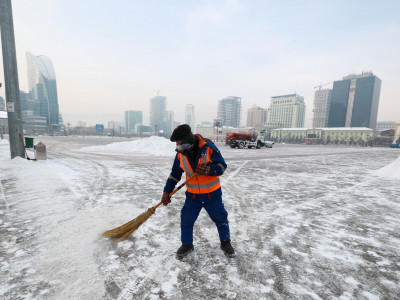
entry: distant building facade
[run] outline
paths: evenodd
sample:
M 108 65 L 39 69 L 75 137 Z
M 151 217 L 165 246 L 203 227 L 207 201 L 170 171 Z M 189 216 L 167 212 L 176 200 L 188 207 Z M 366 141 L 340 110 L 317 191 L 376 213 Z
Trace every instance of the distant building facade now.
M 393 138 L 393 142 L 394 141 L 398 143 L 400 143 L 400 122 L 396 122 L 395 129 L 395 133 Z
M 290 128 L 300 128 L 304 126 L 305 118 L 305 108 L 304 97 L 297 94 L 291 94 L 287 95 L 277 96 L 271 98 L 270 106 L 267 113 L 267 126 L 275 126 Z
M 47 119 L 47 117 L 41 115 L 40 112 L 41 104 L 39 100 L 34 100 L 31 93 L 27 93 L 23 91 L 20 91 L 20 95 L 21 115 L 23 123 L 22 124 L 23 128 L 28 134 L 37 133 L 45 133 L 49 129 Z M 59 125 L 63 123 L 59 121 L 61 120 L 58 120 Z
M 267 110 L 258 106 L 254 105 L 254 106 L 249 109 L 248 108 L 247 117 L 247 126 L 250 127 L 254 127 L 262 125 L 266 123 L 267 115 Z
M 195 108 L 193 104 L 188 104 L 186 105 L 185 116 L 185 123 L 189 125 L 194 131 L 195 127 Z
M 133 133 L 135 130 L 135 125 L 143 123 L 143 113 L 142 111 L 138 111 L 130 110 L 124 112 L 124 119 L 125 129 L 126 133 Z
M 152 134 L 154 132 L 152 126 L 140 124 L 136 124 L 135 129 L 136 133 L 137 133 L 141 136 L 148 136 Z
M 374 140 L 375 134 L 374 130 L 366 127 L 356 128 L 349 128 L 342 127 L 338 128 L 283 128 L 271 130 L 271 140 L 278 142 L 291 142 L 296 143 L 309 142 L 313 143 L 313 141 L 323 144 L 338 144 L 359 145 L 363 145 Z
M 167 128 L 168 116 L 166 108 L 167 108 L 167 98 L 164 96 L 156 96 L 150 99 L 150 124 L 153 128 L 154 132 L 166 131 Z
M 50 130 L 55 131 L 59 130 L 59 110 L 56 79 L 54 68 L 51 60 L 47 57 L 42 55 L 36 56 L 28 52 L 26 53 L 27 60 L 27 67 L 28 77 L 29 93 L 31 96 L 32 100 L 36 100 L 40 102 L 39 115 L 46 118 L 47 128 Z
M 172 133 L 175 127 L 174 114 L 174 112 L 172 111 L 167 111 L 167 118 L 165 122 L 163 134 L 165 136 L 170 136 Z
M 120 135 L 124 132 L 124 128 L 119 122 L 115 121 L 109 121 L 108 124 L 108 130 L 112 136 L 119 135 Z
M 241 97 L 230 96 L 219 100 L 218 111 L 218 118 L 222 120 L 223 127 L 224 126 L 234 127 L 238 127 L 240 126 L 241 114 Z
M 345 77 L 341 80 L 334 82 L 330 107 L 327 127 L 365 127 L 375 129 L 376 127 L 379 101 L 381 85 L 381 80 L 371 72 L 365 72 L 361 74 L 353 74 Z
M 380 121 L 382 122 L 377 122 L 376 129 L 377 130 L 394 129 L 395 129 L 396 125 L 396 122 L 394 121 Z
M 32 110 L 25 110 L 21 111 L 21 116 L 23 120 L 23 128 L 28 134 L 32 133 L 41 132 L 45 132 L 47 129 L 47 118 L 42 116 L 35 115 Z
M 314 106 L 313 113 L 314 111 L 313 122 L 313 128 L 323 127 L 327 127 L 329 112 L 330 105 L 332 97 L 332 89 L 326 88 L 328 89 L 322 89 L 320 88 L 314 92 Z

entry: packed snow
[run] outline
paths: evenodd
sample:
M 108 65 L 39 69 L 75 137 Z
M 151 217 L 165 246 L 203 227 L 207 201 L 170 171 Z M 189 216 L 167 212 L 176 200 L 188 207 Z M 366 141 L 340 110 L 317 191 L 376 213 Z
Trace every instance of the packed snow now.
M 271 149 L 233 149 L 217 143 L 229 167 L 221 178 L 225 206 L 229 214 L 232 242 L 238 254 L 234 260 L 227 259 L 219 248 L 217 229 L 203 210 L 195 224 L 194 237 L 195 251 L 181 262 L 174 255 L 180 244 L 180 212 L 184 199 L 183 190 L 175 194 L 170 205 L 159 207 L 154 215 L 127 240 L 116 244 L 101 236 L 103 232 L 129 221 L 160 201 L 163 187 L 172 166 L 175 144 L 159 137 L 129 140 L 123 138 L 51 137 L 35 137 L 47 146 L 48 160 L 35 162 L 20 158 L 10 159 L 9 142 L 0 139 L 0 299 L 341 299 L 398 299 L 400 294 L 400 206 L 399 202 L 400 154 L 399 149 L 277 144 Z M 34 153 L 28 149 L 28 156 L 33 157 Z

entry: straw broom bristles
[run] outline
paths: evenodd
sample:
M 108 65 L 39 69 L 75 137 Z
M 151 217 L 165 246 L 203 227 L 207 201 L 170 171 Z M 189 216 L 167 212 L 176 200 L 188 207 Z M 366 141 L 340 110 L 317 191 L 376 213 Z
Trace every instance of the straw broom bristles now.
M 113 238 L 119 238 L 113 243 L 117 243 L 127 238 L 132 234 L 145 222 L 150 218 L 150 216 L 154 214 L 156 209 L 162 204 L 162 201 L 155 206 L 150 208 L 145 212 L 140 215 L 136 218 L 116 228 L 107 231 L 103 233 L 103 236 Z M 179 190 L 191 180 L 198 175 L 194 172 L 189 178 L 172 192 L 168 195 L 171 197 Z
M 136 218 L 116 228 L 107 231 L 103 233 L 103 236 L 108 237 L 114 238 L 118 238 L 118 240 L 116 240 L 116 243 L 125 239 L 129 237 L 134 232 L 155 213 L 155 208 L 153 207 L 151 208 L 150 208 L 145 212 L 140 215 Z

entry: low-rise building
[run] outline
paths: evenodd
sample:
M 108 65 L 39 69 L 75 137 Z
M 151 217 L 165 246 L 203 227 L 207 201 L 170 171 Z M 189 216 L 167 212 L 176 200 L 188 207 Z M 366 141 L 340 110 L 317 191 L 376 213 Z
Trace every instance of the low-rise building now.
M 271 139 L 276 142 L 300 143 L 317 144 L 332 144 L 365 145 L 368 143 L 373 143 L 376 133 L 371 129 L 364 127 L 339 127 L 335 128 L 283 128 L 271 130 Z
M 394 129 L 395 129 L 396 123 L 395 121 L 379 121 L 381 122 L 377 122 L 376 129 L 377 130 Z
M 400 143 L 400 122 L 396 122 L 395 131 L 394 137 L 393 137 L 395 142 Z
M 33 111 L 29 110 L 23 110 L 21 113 L 22 118 L 23 122 L 23 128 L 28 134 L 39 133 L 44 133 L 46 132 L 48 127 L 47 124 L 47 118 L 43 116 L 39 116 L 34 113 Z

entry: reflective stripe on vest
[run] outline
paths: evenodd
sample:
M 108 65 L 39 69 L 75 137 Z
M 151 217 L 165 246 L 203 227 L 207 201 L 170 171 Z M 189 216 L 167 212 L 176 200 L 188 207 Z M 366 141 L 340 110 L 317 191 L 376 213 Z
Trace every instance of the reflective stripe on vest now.
M 199 175 L 186 184 L 187 190 L 191 193 L 199 194 L 208 193 L 212 192 L 220 188 L 220 183 L 219 176 L 201 176 Z M 181 168 L 185 171 L 186 179 L 192 176 L 194 172 L 186 156 L 179 152 L 178 157 L 180 164 Z M 208 151 L 207 152 L 203 160 L 203 156 L 200 158 L 198 164 L 203 163 L 207 164 L 210 160 L 212 152 L 212 148 L 211 151 Z
M 219 178 L 217 178 L 217 179 L 213 181 L 208 183 L 200 184 L 200 188 L 209 188 L 219 183 Z M 186 184 L 186 185 L 191 188 L 195 189 L 197 188 L 198 190 L 198 185 L 189 183 Z M 215 177 L 217 176 L 213 176 L 211 177 Z

